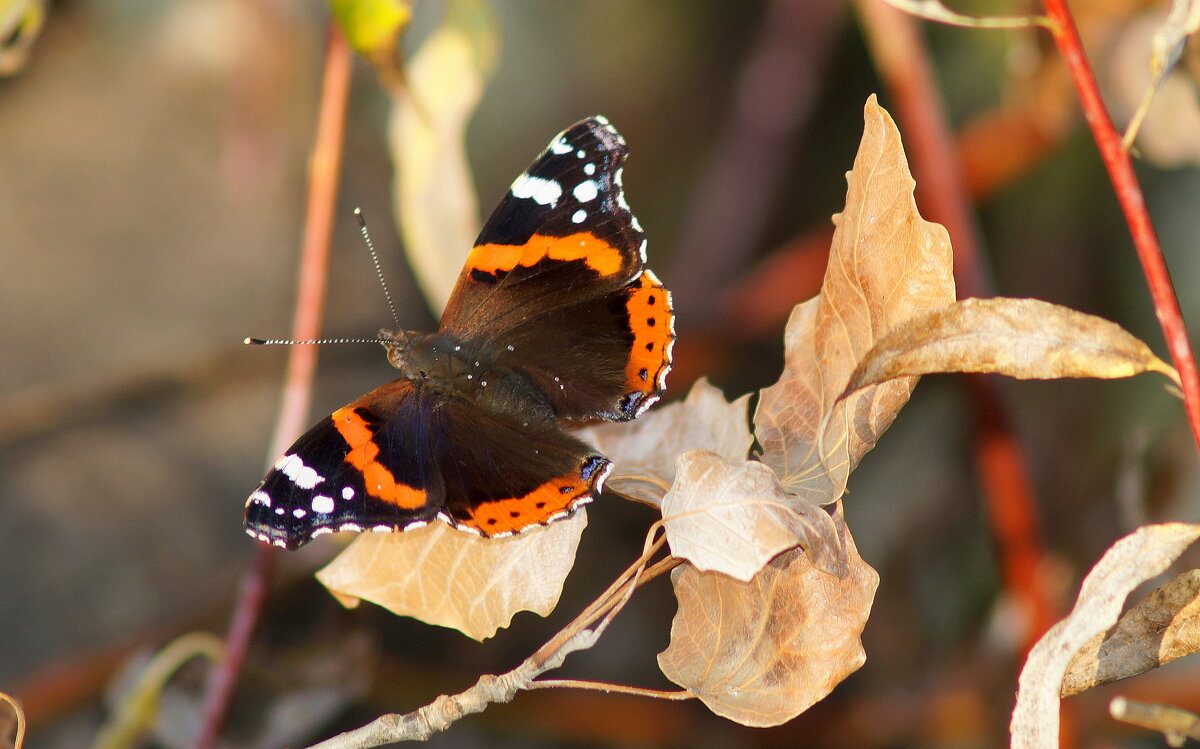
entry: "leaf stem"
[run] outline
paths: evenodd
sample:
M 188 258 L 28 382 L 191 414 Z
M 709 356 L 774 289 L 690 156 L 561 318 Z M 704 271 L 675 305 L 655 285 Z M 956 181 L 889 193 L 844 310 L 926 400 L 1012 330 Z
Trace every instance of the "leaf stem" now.
M 1200 448 L 1200 377 L 1179 304 L 1157 235 L 1151 222 L 1129 152 L 1122 147 L 1122 141 L 1103 102 L 1100 91 L 1066 0 L 1043 0 L 1046 11 L 1053 23 L 1050 28 L 1079 94 L 1081 105 L 1129 228 L 1167 345 L 1182 381 L 1185 411 L 1196 444 Z
M 625 694 L 659 699 L 679 701 L 695 699 L 695 695 L 685 690 L 664 691 L 623 685 L 575 680 L 537 680 L 528 685 L 528 689 L 563 688 L 568 688 Z
M 319 338 L 343 145 L 350 70 L 350 51 L 336 23 L 330 23 L 318 120 L 310 162 L 308 195 L 296 305 L 291 336 L 295 341 Z M 251 563 L 243 578 L 227 635 L 225 654 L 209 678 L 202 709 L 200 729 L 193 745 L 194 749 L 212 748 L 222 725 L 274 572 L 276 553 L 273 548 L 257 543 Z M 273 460 L 299 435 L 308 416 L 317 358 L 317 346 L 291 346 L 279 413 L 267 460 Z

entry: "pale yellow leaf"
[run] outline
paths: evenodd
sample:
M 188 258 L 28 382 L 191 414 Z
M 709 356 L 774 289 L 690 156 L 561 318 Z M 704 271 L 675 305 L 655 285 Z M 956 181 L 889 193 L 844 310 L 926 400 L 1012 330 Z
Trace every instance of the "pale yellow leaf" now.
M 607 489 L 657 506 L 674 479 L 676 455 L 689 450 L 709 450 L 731 460 L 740 461 L 746 458 L 752 442 L 747 417 L 748 394 L 728 403 L 720 391 L 702 378 L 693 385 L 686 399 L 655 409 L 631 422 L 593 427 L 584 433 L 613 463 L 614 468 L 605 485 Z
M 565 578 L 574 563 L 576 549 L 587 519 L 582 508 L 569 518 L 506 538 L 484 538 L 459 531 L 439 522 L 401 533 L 364 533 L 317 574 L 318 579 L 347 606 L 357 605 L 357 599 L 369 600 L 397 614 L 411 616 L 431 624 L 454 628 L 479 641 L 492 636 L 500 628 L 508 625 L 516 611 L 529 610 L 545 617 L 556 606 Z
M 1200 570 L 1188 570 L 1160 587 L 1128 610 L 1111 630 L 1097 635 L 1073 656 L 1063 679 L 1061 696 L 1066 697 L 1099 686 L 1136 675 L 1174 660 L 1200 651 Z
M 1097 634 L 1105 631 L 1116 622 L 1125 599 L 1136 586 L 1161 573 L 1190 545 L 1200 537 L 1200 524 L 1170 523 L 1143 527 L 1113 544 L 1083 581 L 1075 606 L 1069 615 L 1050 629 L 1032 648 L 1019 678 L 1017 701 L 1010 726 L 1012 746 L 1017 749 L 1056 749 L 1059 745 L 1059 697 L 1065 671 L 1073 656 Z
M 741 582 L 716 572 L 700 572 L 690 565 L 681 566 L 671 573 L 679 607 L 672 624 L 670 646 L 657 658 L 664 675 L 702 700 L 714 713 L 745 725 L 763 727 L 781 724 L 795 717 L 827 694 L 866 660 L 859 636 L 868 618 L 879 575 L 860 558 L 845 526 L 839 525 L 846 562 L 835 575 L 816 568 L 801 548 L 777 557 L 749 582 Z
M 838 217 L 829 262 L 820 295 L 794 309 L 785 334 L 785 370 L 778 383 L 763 390 L 754 420 L 756 435 L 763 449 L 762 460 L 779 474 L 785 487 L 810 502 L 824 504 L 841 497 L 851 470 L 888 427 L 911 393 L 916 378 L 898 379 L 867 388 L 842 401 L 837 399 L 862 356 L 888 331 L 924 311 L 945 306 L 954 300 L 951 246 L 944 227 L 921 219 L 913 199 L 913 184 L 898 132 L 889 115 L 871 97 L 866 104 L 864 134 L 848 182 L 846 209 Z
M 1142 342 L 1115 323 L 1071 309 L 1035 299 L 992 298 L 988 299 L 968 299 L 915 316 L 882 336 L 859 363 L 846 388 L 846 393 L 894 378 L 942 372 L 968 372 L 997 373 L 1021 379 L 1083 378 L 1123 378 L 1149 371 L 1160 371 L 1178 382 L 1178 375 Z
M 676 460 L 676 478 L 662 505 L 666 535 L 673 556 L 685 558 L 699 570 L 719 572 L 742 581 L 748 581 L 771 559 L 786 550 L 802 545 L 818 568 L 829 572 L 837 569 L 839 546 L 837 529 L 828 512 L 785 492 L 773 472 L 761 462 L 729 460 L 713 452 L 695 450 L 681 453 Z
M 394 186 L 395 213 L 409 263 L 432 310 L 443 309 L 480 227 L 477 198 L 467 161 L 465 146 L 466 127 L 478 104 L 494 58 L 495 30 L 491 21 L 466 24 L 459 13 L 447 11 L 445 22 L 432 33 L 407 66 L 407 90 L 393 101 L 389 138 L 390 150 L 396 168 Z

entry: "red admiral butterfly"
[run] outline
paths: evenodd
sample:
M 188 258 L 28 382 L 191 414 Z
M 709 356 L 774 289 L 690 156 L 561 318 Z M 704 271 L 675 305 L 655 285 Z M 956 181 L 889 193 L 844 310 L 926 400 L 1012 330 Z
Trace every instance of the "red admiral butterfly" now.
M 245 524 L 249 536 L 292 550 L 321 534 L 337 531 L 407 530 L 437 518 L 457 528 L 486 536 L 505 536 L 561 518 L 599 493 L 611 466 L 605 457 L 562 429 L 565 424 L 634 419 L 662 395 L 675 337 L 670 294 L 645 265 L 645 239 L 623 196 L 621 177 L 627 151 L 624 139 L 604 117 L 593 116 L 558 135 L 514 183 L 482 229 L 460 275 L 435 334 L 382 330 L 379 337 L 401 377 L 364 395 L 315 425 L 280 458 L 246 503 Z

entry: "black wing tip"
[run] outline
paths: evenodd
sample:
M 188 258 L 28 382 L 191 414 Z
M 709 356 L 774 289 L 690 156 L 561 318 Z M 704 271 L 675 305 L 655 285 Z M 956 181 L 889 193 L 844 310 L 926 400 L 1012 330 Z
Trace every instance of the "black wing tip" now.
M 563 131 L 552 143 L 556 142 L 560 139 L 564 139 L 568 142 L 576 141 L 580 136 L 589 135 L 602 143 L 608 150 L 623 150 L 626 146 L 626 140 L 606 116 L 600 114 L 596 114 L 580 120 Z

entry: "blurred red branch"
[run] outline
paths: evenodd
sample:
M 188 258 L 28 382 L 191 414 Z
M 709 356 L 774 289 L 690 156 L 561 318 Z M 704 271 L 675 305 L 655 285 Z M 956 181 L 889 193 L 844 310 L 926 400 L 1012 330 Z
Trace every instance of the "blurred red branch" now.
M 1122 147 L 1121 139 L 1106 108 L 1066 0 L 1043 0 L 1052 23 L 1051 31 L 1080 97 L 1081 105 L 1124 214 L 1152 297 L 1156 313 L 1175 366 L 1180 373 L 1186 414 L 1196 442 L 1200 448 L 1200 378 L 1186 328 L 1161 247 L 1147 211 L 1143 195 L 1128 152 Z
M 843 2 L 828 0 L 775 0 L 768 4 L 755 39 L 746 56 L 733 91 L 729 115 L 715 143 L 710 161 L 700 179 L 679 233 L 674 266 L 670 277 L 678 318 L 694 328 L 721 318 L 711 301 L 750 256 L 770 214 L 799 132 L 811 117 L 821 75 L 827 65 L 843 15 Z
M 337 24 L 330 24 L 316 133 L 310 158 L 307 208 L 300 262 L 297 298 L 291 334 L 293 341 L 319 338 L 324 305 L 328 263 L 341 164 L 350 76 L 350 52 Z M 259 543 L 241 586 L 228 633 L 224 657 L 211 674 L 202 712 L 201 726 L 193 747 L 206 749 L 212 746 L 222 725 L 273 574 L 276 550 Z M 317 346 L 290 346 L 279 415 L 269 450 L 268 462 L 281 454 L 300 433 L 307 420 L 317 359 Z
M 980 257 L 978 235 L 953 134 L 948 125 L 927 50 L 915 19 L 881 0 L 860 0 L 857 6 L 872 57 L 894 100 L 902 123 L 917 182 L 917 194 L 928 217 L 945 225 L 953 242 L 956 281 L 960 297 L 990 296 L 994 292 Z M 1022 640 L 1022 654 L 1055 622 L 1057 611 L 1039 575 L 1046 552 L 1038 529 L 1035 497 L 1021 444 L 993 378 L 972 375 L 969 380 L 976 421 L 974 458 L 984 493 L 991 529 L 997 545 L 1003 584 L 1008 596 L 1018 604 L 1027 617 Z

